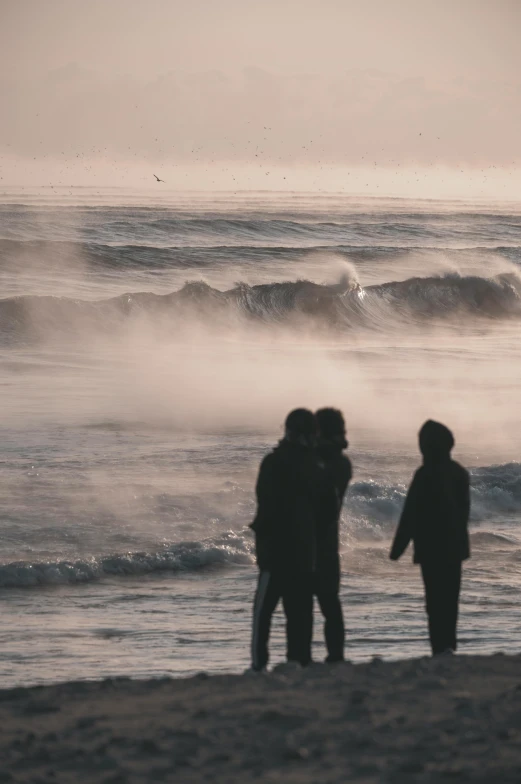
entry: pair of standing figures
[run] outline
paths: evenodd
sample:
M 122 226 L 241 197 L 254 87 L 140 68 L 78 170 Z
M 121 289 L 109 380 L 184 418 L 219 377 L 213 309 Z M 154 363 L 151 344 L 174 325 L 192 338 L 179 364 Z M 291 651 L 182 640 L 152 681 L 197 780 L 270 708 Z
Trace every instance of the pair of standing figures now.
M 281 598 L 286 618 L 287 659 L 305 666 L 311 662 L 313 615 L 313 597 L 316 596 L 325 621 L 325 637 L 329 663 L 344 659 L 344 624 L 340 598 L 339 520 L 343 499 L 352 475 L 351 463 L 343 451 L 347 448 L 345 424 L 341 411 L 325 408 L 313 413 L 305 409 L 296 409 L 286 418 L 284 439 L 262 461 L 256 486 L 257 514 L 251 526 L 255 534 L 259 578 L 254 601 L 252 644 L 252 670 L 264 670 L 269 662 L 268 644 L 272 616 Z M 455 438 L 443 424 L 428 420 L 420 430 L 419 443 L 424 462 L 413 477 L 390 553 L 391 560 L 398 560 L 412 539 L 414 546 L 414 562 L 420 565 L 424 583 L 432 654 L 455 652 L 457 645 L 456 633 L 462 562 L 469 557 L 468 523 L 470 507 L 469 473 L 450 457 Z

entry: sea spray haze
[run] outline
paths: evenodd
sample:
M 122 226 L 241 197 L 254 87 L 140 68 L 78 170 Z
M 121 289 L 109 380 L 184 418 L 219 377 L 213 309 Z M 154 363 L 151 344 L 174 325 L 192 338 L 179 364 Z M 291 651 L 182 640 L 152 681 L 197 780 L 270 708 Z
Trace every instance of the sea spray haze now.
M 466 569 L 462 622 L 462 647 L 469 651 L 518 648 L 513 631 L 519 580 L 521 493 L 520 441 L 521 211 L 516 206 L 279 195 L 181 197 L 139 203 L 81 189 L 72 204 L 61 197 L 3 195 L 0 207 L 0 356 L 2 379 L 0 598 L 6 619 L 0 668 L 5 682 L 131 674 L 237 669 L 247 664 L 251 592 L 255 575 L 247 526 L 254 511 L 253 485 L 260 458 L 279 436 L 284 416 L 291 407 L 334 405 L 346 412 L 355 475 L 342 515 L 343 581 L 350 658 L 427 653 L 418 576 L 409 564 L 388 565 L 387 550 L 412 468 L 418 463 L 416 432 L 428 416 L 445 421 L 456 433 L 458 459 L 471 467 L 473 480 L 472 561 Z M 279 626 L 274 636 L 275 658 L 282 653 Z M 324 650 L 317 627 L 316 657 Z

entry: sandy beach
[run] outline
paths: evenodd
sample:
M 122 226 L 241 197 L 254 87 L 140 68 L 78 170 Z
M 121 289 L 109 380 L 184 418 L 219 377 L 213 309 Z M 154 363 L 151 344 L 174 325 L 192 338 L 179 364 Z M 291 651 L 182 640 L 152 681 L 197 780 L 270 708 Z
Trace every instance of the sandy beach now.
M 365 665 L 314 665 L 305 670 L 282 665 L 266 675 L 195 676 L 189 679 L 142 681 L 119 679 L 0 691 L 1 782 L 102 782 L 117 784 L 140 782 L 292 782 L 332 784 L 347 782 L 425 782 L 450 781 L 519 782 L 521 775 L 521 656 L 496 655 L 489 657 L 438 657 L 387 663 L 377 660 Z

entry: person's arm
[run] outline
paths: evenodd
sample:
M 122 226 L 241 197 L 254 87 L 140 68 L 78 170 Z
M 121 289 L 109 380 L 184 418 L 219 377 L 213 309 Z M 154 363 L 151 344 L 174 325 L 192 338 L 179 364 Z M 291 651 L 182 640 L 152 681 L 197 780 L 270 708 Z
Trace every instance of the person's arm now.
M 417 473 L 413 479 L 408 491 L 403 509 L 390 553 L 390 560 L 398 560 L 405 551 L 412 537 L 414 521 L 416 516 L 416 512 L 418 485 Z
M 278 485 L 276 467 L 271 454 L 264 458 L 261 464 L 256 485 L 257 509 L 257 514 L 251 526 L 255 534 L 255 547 L 257 564 L 261 570 L 270 570 L 272 566 L 274 553 L 274 534 L 276 526 L 277 489 Z
M 349 483 L 352 477 L 352 472 L 351 463 L 348 457 L 343 455 L 339 460 L 332 463 L 326 471 L 326 478 L 329 474 L 329 480 L 333 486 L 332 488 L 336 504 L 338 510 L 340 510 Z
M 352 466 L 351 462 L 347 456 L 344 456 L 344 459 L 342 469 L 342 473 L 339 484 L 338 489 L 339 500 L 341 505 L 344 497 L 347 490 L 348 485 L 352 478 Z
M 464 475 L 462 493 L 462 507 L 463 517 L 467 526 L 470 514 L 471 499 L 470 501 L 470 477 L 469 473 L 465 470 Z
M 468 525 L 470 513 L 470 478 L 469 474 L 465 469 L 461 469 L 461 475 L 459 480 L 458 495 L 457 519 L 458 529 L 459 554 L 463 561 L 470 556 L 470 545 L 468 529 Z
M 250 527 L 257 533 L 262 532 L 270 525 L 273 514 L 275 510 L 275 497 L 276 491 L 275 487 L 276 481 L 272 455 L 265 456 L 261 464 L 256 484 L 257 511 L 256 518 Z

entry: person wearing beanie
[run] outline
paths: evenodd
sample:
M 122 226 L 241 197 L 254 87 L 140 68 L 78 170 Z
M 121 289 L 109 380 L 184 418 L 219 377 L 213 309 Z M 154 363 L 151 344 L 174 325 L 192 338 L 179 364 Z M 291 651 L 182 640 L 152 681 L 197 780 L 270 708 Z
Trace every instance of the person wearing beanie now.
M 257 512 L 251 527 L 255 534 L 256 557 L 259 573 L 254 603 L 251 651 L 253 671 L 265 670 L 269 660 L 268 643 L 272 616 L 281 597 L 286 618 L 287 659 L 305 666 L 311 662 L 313 595 L 313 574 L 315 563 L 315 532 L 317 500 L 323 473 L 316 454 L 316 422 L 313 413 L 305 409 L 296 409 L 289 414 L 285 423 L 285 435 L 276 447 L 262 460 L 256 486 Z
M 423 457 L 423 464 L 416 472 L 409 488 L 390 554 L 391 560 L 398 560 L 412 539 L 414 546 L 414 562 L 420 565 L 424 584 L 431 646 L 433 655 L 457 651 L 457 624 L 462 562 L 470 557 L 468 526 L 470 507 L 470 482 L 468 472 L 459 464 L 451 459 L 451 451 L 454 446 L 454 438 L 450 430 L 442 424 L 429 420 L 422 427 L 419 434 L 419 444 Z
M 324 630 L 327 652 L 326 661 L 330 663 L 344 660 L 344 641 L 345 635 L 343 615 L 339 596 L 340 580 L 339 533 L 339 522 L 343 499 L 352 476 L 351 462 L 344 452 L 348 445 L 344 419 L 341 412 L 333 408 L 323 408 L 316 412 L 318 435 L 317 453 L 324 466 L 325 481 L 317 516 L 317 554 L 314 581 L 314 592 L 325 620 Z

